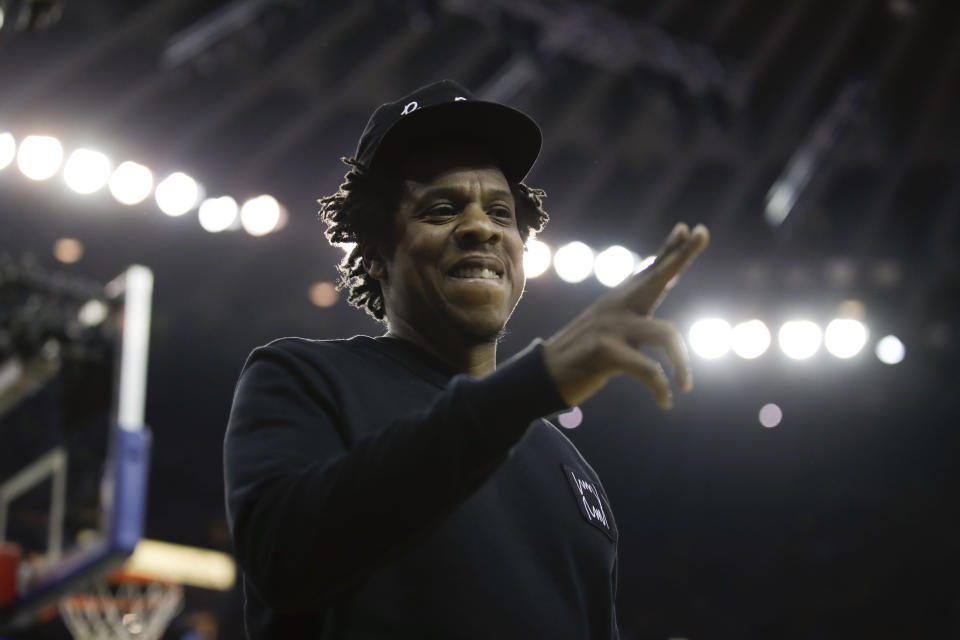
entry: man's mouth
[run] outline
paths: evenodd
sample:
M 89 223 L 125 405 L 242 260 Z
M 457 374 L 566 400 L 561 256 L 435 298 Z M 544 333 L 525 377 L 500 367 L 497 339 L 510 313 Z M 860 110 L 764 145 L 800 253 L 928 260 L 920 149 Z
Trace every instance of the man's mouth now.
M 502 278 L 497 272 L 489 268 L 483 267 L 460 267 L 451 271 L 450 275 L 455 278 L 470 279 L 484 279 L 498 281 Z
M 491 255 L 474 254 L 463 257 L 454 264 L 447 273 L 451 277 L 464 280 L 485 281 L 492 284 L 503 280 L 505 269 L 502 261 Z

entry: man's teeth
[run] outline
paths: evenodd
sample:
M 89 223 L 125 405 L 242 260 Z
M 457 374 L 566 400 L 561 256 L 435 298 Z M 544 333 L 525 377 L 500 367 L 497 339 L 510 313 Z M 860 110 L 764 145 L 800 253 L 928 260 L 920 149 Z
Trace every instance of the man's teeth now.
M 498 273 L 488 268 L 477 268 L 460 268 L 453 271 L 452 276 L 460 278 L 471 278 L 494 279 L 499 279 Z

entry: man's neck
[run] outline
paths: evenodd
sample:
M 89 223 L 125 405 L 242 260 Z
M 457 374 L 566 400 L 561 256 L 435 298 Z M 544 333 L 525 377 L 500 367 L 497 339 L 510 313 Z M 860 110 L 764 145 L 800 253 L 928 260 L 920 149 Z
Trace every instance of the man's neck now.
M 493 371 L 496 366 L 496 338 L 489 341 L 472 341 L 459 334 L 449 333 L 442 335 L 433 335 L 428 339 L 406 323 L 392 321 L 385 336 L 401 339 L 415 344 L 452 368 L 471 377 L 480 377 Z

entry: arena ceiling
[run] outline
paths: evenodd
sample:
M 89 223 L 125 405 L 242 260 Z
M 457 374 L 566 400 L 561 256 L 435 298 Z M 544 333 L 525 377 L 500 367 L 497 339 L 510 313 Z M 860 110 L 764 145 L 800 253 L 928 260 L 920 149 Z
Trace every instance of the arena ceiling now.
M 158 174 L 185 170 L 205 185 L 208 194 L 274 194 L 289 214 L 286 227 L 265 237 L 202 231 L 194 214 L 170 219 L 149 202 L 127 208 L 103 194 L 82 198 L 51 182 L 31 183 L 9 169 L 0 174 L 1 248 L 10 260 L 84 280 L 106 281 L 130 263 L 147 264 L 157 275 L 148 419 L 158 436 L 150 529 L 155 537 L 223 547 L 219 445 L 235 378 L 249 349 L 281 335 L 332 337 L 379 332 L 379 326 L 344 304 L 315 308 L 306 295 L 313 282 L 334 279 L 340 251 L 325 245 L 315 199 L 336 190 L 371 108 L 438 78 L 454 78 L 487 98 L 509 102 L 533 115 L 545 133 L 543 152 L 527 183 L 547 189 L 551 223 L 542 238 L 554 246 L 576 238 L 598 247 L 616 242 L 647 256 L 676 220 L 708 224 L 714 240 L 708 254 L 672 295 L 663 312 L 680 322 L 715 309 L 761 314 L 861 300 L 879 331 L 898 331 L 916 355 L 895 374 L 833 369 L 813 375 L 764 365 L 729 376 L 705 364 L 696 398 L 653 428 L 630 381 L 617 382 L 584 412 L 595 421 L 572 435 L 603 476 L 631 539 L 624 542 L 621 611 L 625 637 L 764 635 L 772 637 L 839 637 L 836 631 L 926 629 L 960 632 L 960 600 L 955 589 L 931 598 L 905 594 L 899 583 L 942 576 L 934 555 L 957 569 L 957 508 L 943 503 L 959 484 L 943 452 L 958 438 L 943 431 L 958 415 L 951 363 L 956 361 L 960 263 L 960 6 L 952 0 L 682 0 L 585 2 L 536 0 L 373 0 L 95 1 L 33 2 L 7 2 L 0 49 L 0 130 L 58 135 L 66 146 L 88 145 L 153 166 Z M 597 283 L 572 286 L 546 277 L 531 281 L 504 348 L 507 353 L 550 331 L 603 291 Z M 730 431 L 775 391 L 806 418 L 806 432 L 757 445 L 754 432 Z M 50 249 L 58 237 L 76 237 L 86 246 L 82 261 L 57 264 Z M 631 415 L 626 450 L 617 432 L 625 415 Z M 33 29 L 16 20 L 33 6 L 38 11 Z

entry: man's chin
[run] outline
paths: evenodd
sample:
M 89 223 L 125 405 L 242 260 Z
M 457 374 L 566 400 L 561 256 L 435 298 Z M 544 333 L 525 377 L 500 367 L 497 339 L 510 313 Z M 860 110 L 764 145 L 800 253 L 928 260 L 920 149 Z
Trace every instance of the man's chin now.
M 478 345 L 498 344 L 507 334 L 505 327 L 502 327 L 493 332 L 471 333 L 465 337 L 473 344 Z
M 505 329 L 506 321 L 498 318 L 481 318 L 468 316 L 459 323 L 460 331 L 466 341 L 475 344 L 496 344 L 505 334 Z

